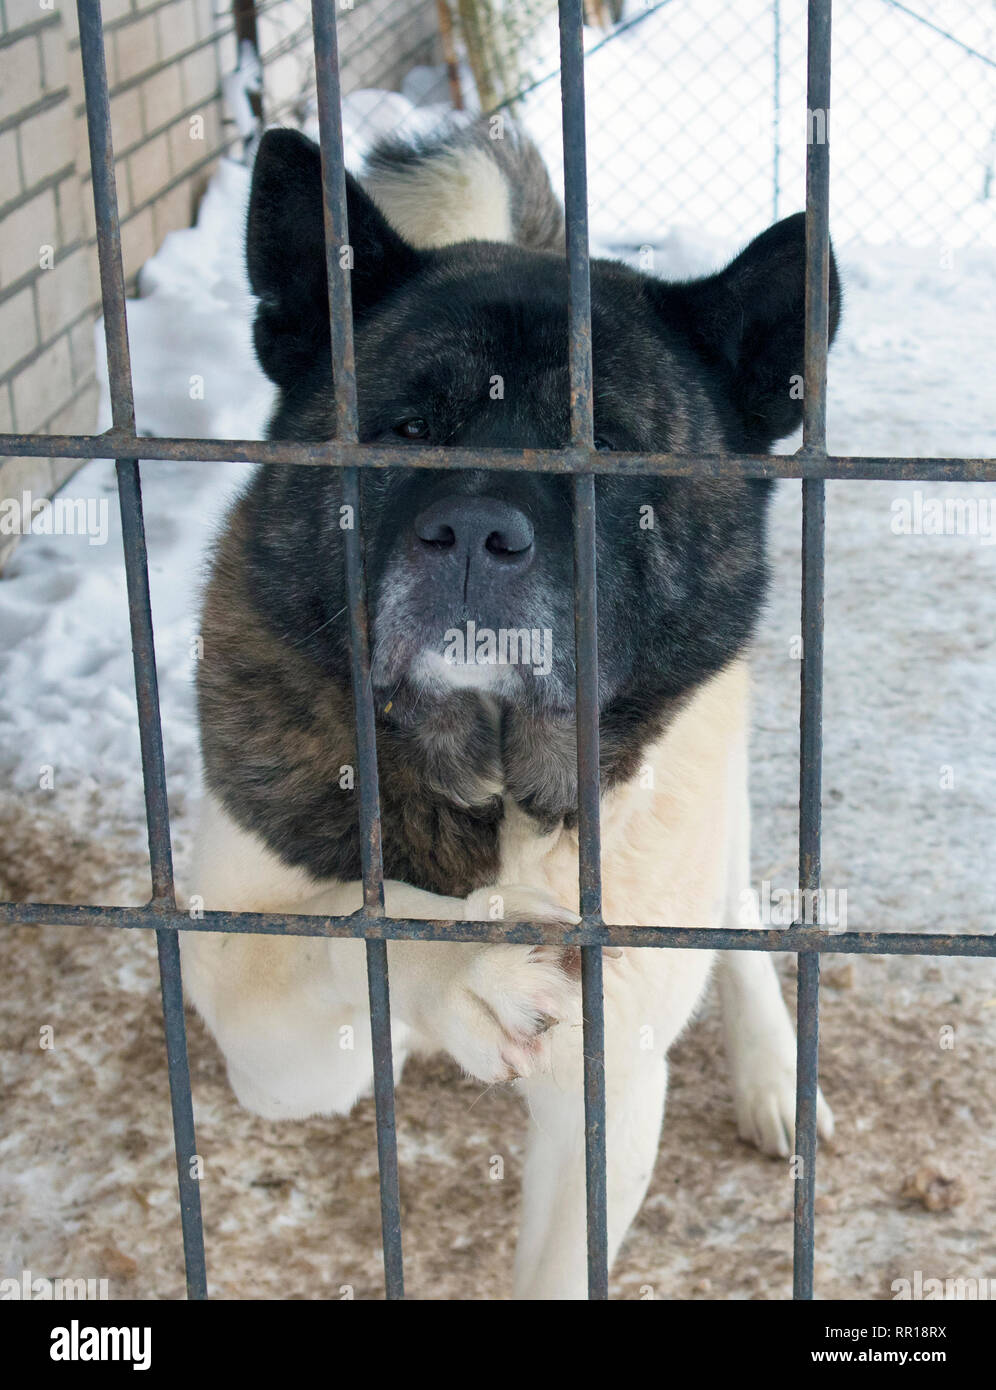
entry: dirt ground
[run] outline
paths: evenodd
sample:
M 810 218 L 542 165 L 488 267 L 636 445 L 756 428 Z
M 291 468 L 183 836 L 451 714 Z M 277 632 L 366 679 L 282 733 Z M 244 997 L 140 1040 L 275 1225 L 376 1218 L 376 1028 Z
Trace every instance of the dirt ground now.
M 888 528 L 893 487 L 866 484 L 831 488 L 826 711 L 826 885 L 847 891 L 848 928 L 992 930 L 992 792 L 996 778 L 993 552 L 962 538 L 893 537 Z M 111 1297 L 181 1297 L 183 1274 L 154 943 L 149 934 L 40 928 L 4 932 L 0 997 L 3 1126 L 0 1151 L 0 1273 L 109 1278 Z M 890 1299 L 896 1278 L 996 1276 L 996 1077 L 996 966 L 988 960 L 868 956 L 825 958 L 820 1080 L 837 1116 L 837 1137 L 819 1160 L 816 1281 L 820 1298 Z M 345 1117 L 276 1126 L 239 1110 L 228 1088 L 219 1054 L 198 1019 L 188 1018 L 211 1293 L 226 1298 L 381 1297 L 378 1202 L 372 1101 Z M 652 1188 L 613 1273 L 613 1297 L 782 1299 L 791 1291 L 792 1185 L 785 1163 L 759 1156 L 736 1136 L 714 998 L 673 1051 L 668 1111 Z M 508 1297 L 524 1125 L 516 1096 L 462 1079 L 450 1061 L 410 1064 L 397 1094 L 407 1288 L 421 1299 L 498 1299 Z M 140 901 L 147 885 L 138 768 L 102 767 L 95 757 L 93 776 L 45 801 L 15 790 L 0 801 L 0 895 L 58 901 Z M 756 652 L 755 859 L 757 879 L 790 888 L 795 871 L 798 663 L 789 653 L 798 625 L 798 488 L 784 487 L 775 507 L 776 583 Z M 172 803 L 180 875 L 189 856 L 192 808 L 185 793 Z M 492 1180 L 492 1156 L 504 1159 L 504 1178 Z M 928 1196 L 907 1195 L 918 1171 Z M 781 964 L 790 999 L 794 961 Z M 54 1045 L 38 1046 L 46 1024 Z

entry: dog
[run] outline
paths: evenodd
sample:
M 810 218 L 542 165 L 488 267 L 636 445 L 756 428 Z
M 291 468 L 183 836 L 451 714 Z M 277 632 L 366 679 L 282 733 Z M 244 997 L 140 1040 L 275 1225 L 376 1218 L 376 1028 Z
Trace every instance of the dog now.
M 371 153 L 362 181 L 346 176 L 360 437 L 397 448 L 398 466 L 361 472 L 387 915 L 423 919 L 579 921 L 571 479 L 556 474 L 405 467 L 411 444 L 556 448 L 570 437 L 564 217 L 536 148 L 509 123 L 477 121 L 426 139 L 386 141 Z M 748 650 L 766 587 L 765 528 L 766 480 L 600 475 L 596 476 L 602 860 L 606 922 L 644 925 L 744 926 L 742 890 L 749 884 Z M 206 589 L 197 687 L 206 789 L 191 889 L 206 908 L 346 915 L 361 907 L 360 854 L 343 554 L 347 517 L 338 470 L 263 465 L 226 520 Z M 605 259 L 590 263 L 596 448 L 676 453 L 765 452 L 800 423 L 803 360 L 804 220 L 800 213 L 767 229 L 718 274 L 670 284 Z M 521 1299 L 585 1298 L 586 1264 L 582 1030 L 576 952 L 516 945 L 397 941 L 388 944 L 396 1081 L 410 1052 L 444 1051 L 481 1084 L 515 1083 L 530 1111 L 513 1295 Z M 271 1120 L 347 1112 L 373 1083 L 364 942 L 186 932 L 182 941 L 185 989 L 224 1052 L 236 1099 Z M 315 442 L 335 435 L 319 150 L 291 130 L 265 132 L 255 162 L 246 239 L 258 360 L 279 391 L 270 437 Z M 707 950 L 625 949 L 604 954 L 608 1237 L 613 1258 L 644 1197 L 659 1147 L 671 1044 L 697 1010 L 717 955 Z M 739 1133 L 766 1152 L 787 1156 L 793 1143 L 796 1042 L 770 956 L 761 952 L 718 953 L 718 981 Z M 836 326 L 841 292 L 831 265 L 830 324 Z M 833 1118 L 820 1095 L 818 1129 L 829 1137 Z

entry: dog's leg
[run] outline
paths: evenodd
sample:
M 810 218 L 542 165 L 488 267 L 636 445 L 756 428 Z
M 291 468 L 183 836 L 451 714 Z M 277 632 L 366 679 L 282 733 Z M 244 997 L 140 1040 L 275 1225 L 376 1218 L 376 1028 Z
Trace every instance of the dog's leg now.
M 786 1007 L 772 957 L 766 952 L 734 951 L 721 953 L 718 974 L 726 1052 L 731 1071 L 737 1122 L 741 1137 L 772 1156 L 787 1157 L 794 1149 L 796 1050 L 795 1030 Z M 760 926 L 755 897 L 750 891 L 750 817 L 745 748 L 737 757 L 731 784 L 730 842 L 726 926 L 750 928 Z M 833 1136 L 833 1116 L 820 1092 L 817 1103 L 818 1131 L 825 1140 Z
M 182 938 L 185 989 L 226 1054 L 232 1086 L 243 1105 L 271 1119 L 346 1111 L 370 1086 L 371 1064 L 364 942 L 261 935 L 184 932 Z M 409 1046 L 448 1051 L 469 1073 L 490 1084 L 542 1067 L 550 1028 L 570 1011 L 578 992 L 555 949 L 447 942 L 391 941 L 388 950 L 397 1073 Z M 209 799 L 202 817 L 198 864 L 191 880 L 201 907 L 348 916 L 362 904 L 359 882 L 320 885 L 280 863 L 257 838 L 238 827 Z M 466 899 L 436 895 L 396 881 L 384 883 L 388 916 L 445 920 L 541 920 L 569 926 L 579 919 L 540 891 L 516 886 L 479 890 Z
M 587 1295 L 587 1264 L 584 1125 L 580 1017 L 570 1029 L 561 1024 L 554 1039 L 551 1070 L 521 1084 L 531 1113 L 523 1179 L 521 1224 L 515 1264 L 515 1298 L 529 1300 L 585 1299 Z M 608 968 L 606 972 L 606 1122 L 608 1254 L 610 1265 L 644 1197 L 653 1170 L 660 1134 L 667 1083 L 667 1060 L 660 1049 L 643 1050 L 639 1028 L 624 1022 L 626 1010 L 612 1008 Z

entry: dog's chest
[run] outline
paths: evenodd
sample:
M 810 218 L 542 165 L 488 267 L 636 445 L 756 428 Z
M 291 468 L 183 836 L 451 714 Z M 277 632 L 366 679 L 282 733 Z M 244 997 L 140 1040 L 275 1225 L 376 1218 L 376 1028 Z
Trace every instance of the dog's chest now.
M 747 674 L 745 663 L 736 663 L 698 692 L 657 743 L 647 749 L 635 776 L 603 797 L 601 805 L 601 854 L 604 920 L 611 923 L 639 925 L 706 926 L 719 924 L 727 886 L 731 821 L 731 778 L 746 736 Z M 578 906 L 578 837 L 576 829 L 542 834 L 514 802 L 507 801 L 499 836 L 499 883 L 541 887 L 565 905 Z

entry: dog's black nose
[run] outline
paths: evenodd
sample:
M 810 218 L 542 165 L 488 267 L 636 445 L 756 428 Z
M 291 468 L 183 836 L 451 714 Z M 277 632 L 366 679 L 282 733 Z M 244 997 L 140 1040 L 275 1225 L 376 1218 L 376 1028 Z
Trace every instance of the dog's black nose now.
M 458 495 L 442 498 L 422 511 L 415 520 L 414 530 L 419 548 L 424 552 L 518 570 L 525 568 L 533 556 L 534 528 L 524 512 L 512 504 L 490 497 Z

